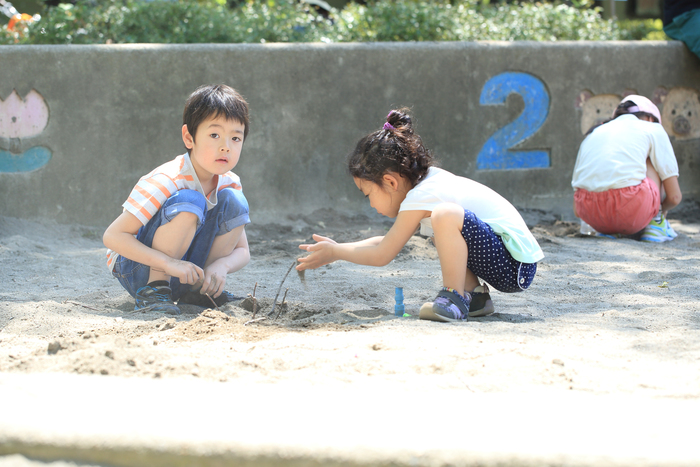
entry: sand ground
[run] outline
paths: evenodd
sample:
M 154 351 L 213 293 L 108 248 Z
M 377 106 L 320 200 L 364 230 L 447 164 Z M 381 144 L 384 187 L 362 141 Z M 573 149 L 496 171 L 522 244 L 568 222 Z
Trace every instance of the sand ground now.
M 287 300 L 271 314 L 272 303 L 283 277 L 299 253 L 297 246 L 318 232 L 343 242 L 384 233 L 391 222 L 361 215 L 349 216 L 328 210 L 248 227 L 252 261 L 244 270 L 229 276 L 227 290 L 242 299 L 213 310 L 188 305 L 180 316 L 133 312 L 133 300 L 107 272 L 100 229 L 0 217 L 0 372 L 7 374 L 82 374 L 122 382 L 156 379 L 199 380 L 253 384 L 371 385 L 403 385 L 410 394 L 423 394 L 432 390 L 459 391 L 467 400 L 470 395 L 559 394 L 575 392 L 593 396 L 626 396 L 651 400 L 698 401 L 700 397 L 700 207 L 687 201 L 670 218 L 679 238 L 665 244 L 648 244 L 633 240 L 581 237 L 576 223 L 558 220 L 548 213 L 523 209 L 523 215 L 546 254 L 531 288 L 522 294 L 492 293 L 497 312 L 490 316 L 451 324 L 422 321 L 415 317 L 422 302 L 432 299 L 441 284 L 438 257 L 429 240 L 415 235 L 394 261 L 381 269 L 338 262 L 300 276 L 292 270 L 281 289 Z M 403 286 L 407 318 L 393 316 L 395 286 Z M 17 456 L 0 456 L 0 466 L 40 464 Z M 243 300 L 255 290 L 258 306 L 254 323 L 251 299 Z

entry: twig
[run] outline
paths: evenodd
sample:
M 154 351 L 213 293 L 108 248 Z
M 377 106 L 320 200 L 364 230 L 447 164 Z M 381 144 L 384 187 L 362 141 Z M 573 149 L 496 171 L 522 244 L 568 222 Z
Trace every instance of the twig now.
M 258 283 L 256 281 L 254 288 L 252 296 L 253 304 L 253 314 L 252 319 L 254 319 L 257 311 L 257 301 L 255 297 L 257 287 Z
M 305 270 L 297 270 L 298 275 L 301 282 L 305 284 Z M 298 263 L 298 258 L 297 261 Z
M 282 309 L 282 305 L 286 302 L 285 301 L 289 288 L 287 288 L 283 297 L 283 299 L 280 304 L 280 311 L 279 309 L 277 316 L 275 317 L 275 321 L 278 318 L 281 313 Z
M 216 303 L 208 293 L 205 293 L 205 294 L 214 306 L 217 311 L 219 309 L 217 304 Z
M 96 311 L 100 311 L 99 309 L 92 307 L 76 302 L 70 300 L 66 300 L 62 303 L 68 303 L 72 304 Z
M 244 322 L 244 326 L 249 325 L 247 324 L 258 322 L 267 319 L 267 317 L 260 317 L 260 318 L 248 320 L 245 324 Z
M 277 299 L 282 288 L 282 286 L 287 277 L 292 269 L 297 264 L 297 260 L 295 259 L 287 271 L 283 278 L 281 282 L 274 300 L 273 303 L 272 309 L 269 315 L 273 315 L 276 305 Z

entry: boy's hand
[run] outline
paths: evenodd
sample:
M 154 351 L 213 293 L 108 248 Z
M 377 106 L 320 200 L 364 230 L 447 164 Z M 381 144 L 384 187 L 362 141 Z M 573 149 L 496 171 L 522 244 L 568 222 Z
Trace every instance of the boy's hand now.
M 193 263 L 181 260 L 171 259 L 168 263 L 164 272 L 173 277 L 177 277 L 182 284 L 194 284 L 204 278 L 204 271 L 199 267 Z
M 298 259 L 300 264 L 295 268 L 299 271 L 308 269 L 314 269 L 330 263 L 336 260 L 333 250 L 337 243 L 333 240 L 329 238 L 314 234 L 313 239 L 318 243 L 314 244 L 303 244 L 298 247 L 312 254 Z
M 201 294 L 207 294 L 212 298 L 216 298 L 223 292 L 227 277 L 227 270 L 220 265 L 217 265 L 215 261 L 204 270 L 204 279 L 200 291 Z

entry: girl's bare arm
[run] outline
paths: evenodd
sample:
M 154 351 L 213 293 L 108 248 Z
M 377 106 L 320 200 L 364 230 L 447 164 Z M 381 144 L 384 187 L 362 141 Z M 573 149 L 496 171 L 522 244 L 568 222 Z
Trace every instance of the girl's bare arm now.
M 338 260 L 343 260 L 358 264 L 374 266 L 383 266 L 389 263 L 399 252 L 415 232 L 421 219 L 430 215 L 430 211 L 400 211 L 394 224 L 384 237 L 375 237 L 357 242 L 339 244 L 328 238 L 314 235 L 315 244 L 300 245 L 300 249 L 310 252 L 308 256 L 299 259 L 297 270 L 314 269 Z
M 661 209 L 665 216 L 669 210 L 675 207 L 680 203 L 682 199 L 682 194 L 678 182 L 678 176 L 674 176 L 666 179 L 662 182 L 666 195 L 666 197 L 662 204 Z

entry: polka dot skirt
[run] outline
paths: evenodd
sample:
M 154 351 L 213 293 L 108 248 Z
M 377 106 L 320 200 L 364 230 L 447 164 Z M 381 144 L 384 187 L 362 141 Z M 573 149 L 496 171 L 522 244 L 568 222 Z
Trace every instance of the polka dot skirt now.
M 537 263 L 522 263 L 514 259 L 508 251 L 500 237 L 496 235 L 490 226 L 476 217 L 474 213 L 465 209 L 464 223 L 462 229 L 462 235 L 468 246 L 468 257 L 467 268 L 494 288 L 502 292 L 510 293 L 523 291 L 529 287 L 535 275 L 537 267 Z

